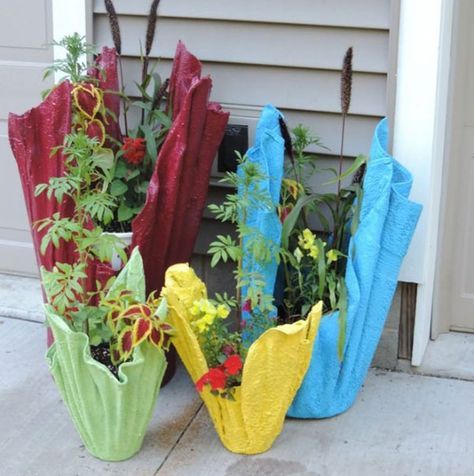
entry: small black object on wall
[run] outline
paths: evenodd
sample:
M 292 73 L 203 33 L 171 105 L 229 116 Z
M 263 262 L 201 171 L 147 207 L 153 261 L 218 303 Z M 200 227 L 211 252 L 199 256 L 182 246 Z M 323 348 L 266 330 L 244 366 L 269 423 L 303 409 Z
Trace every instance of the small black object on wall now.
M 232 172 L 236 172 L 237 168 L 237 157 L 234 151 L 238 151 L 243 156 L 248 150 L 248 125 L 228 124 L 225 131 L 224 137 L 220 145 L 218 153 L 218 173 Z

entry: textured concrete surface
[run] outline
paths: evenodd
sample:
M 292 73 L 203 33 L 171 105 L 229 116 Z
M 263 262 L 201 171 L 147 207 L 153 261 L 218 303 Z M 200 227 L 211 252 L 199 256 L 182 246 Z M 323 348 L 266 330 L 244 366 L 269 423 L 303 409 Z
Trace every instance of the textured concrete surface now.
M 22 277 L 13 275 L 0 274 L 0 316 L 16 317 L 28 320 L 32 320 L 40 322 L 44 322 L 44 315 L 42 309 L 43 302 L 42 299 L 42 293 L 39 279 L 35 278 Z
M 44 361 L 45 344 L 45 329 L 42 324 L 0 317 L 0 353 L 2 364 L 0 368 L 0 475 L 11 476 L 85 476 L 106 474 L 111 475 L 153 475 L 163 462 L 201 406 L 201 402 L 182 367 L 173 382 L 162 390 L 140 454 L 130 460 L 119 463 L 109 463 L 98 460 L 88 454 L 81 442 Z
M 474 381 L 474 334 L 451 332 L 450 333 L 442 334 L 434 341 L 428 343 L 427 349 L 421 366 L 417 367 L 413 367 L 406 361 L 399 361 L 398 368 L 403 371 L 413 373 L 425 375 L 434 375 L 444 377 L 452 377 L 467 380 Z
M 474 472 L 474 447 L 471 442 L 474 426 L 474 382 L 460 379 L 431 377 L 372 369 L 357 402 L 347 413 L 331 419 L 316 421 L 287 420 L 283 431 L 270 452 L 252 457 L 230 454 L 220 443 L 205 410 L 182 367 L 170 384 L 162 390 L 141 452 L 130 460 L 120 463 L 106 463 L 91 457 L 83 447 L 44 362 L 45 328 L 41 323 L 25 320 L 40 313 L 39 287 L 32 281 L 27 288 L 15 278 L 17 288 L 0 285 L 0 305 L 7 303 L 0 314 L 0 430 L 0 476 L 137 475 L 244 476 L 251 475 L 365 475 L 428 475 L 471 476 Z M 466 350 L 461 363 L 466 369 L 473 368 L 473 340 L 458 334 L 458 346 Z M 4 317 L 5 310 L 17 308 L 19 302 L 28 313 L 15 312 L 13 317 Z M 453 354 L 440 352 L 442 362 L 455 364 Z M 38 296 L 29 300 L 27 289 Z
M 355 405 L 347 413 L 331 419 L 316 421 L 287 420 L 284 430 L 271 450 L 264 454 L 251 457 L 230 454 L 222 448 L 203 407 L 159 472 L 160 476 L 201 475 L 205 476 L 220 475 L 232 476 L 257 475 L 391 475 L 395 476 L 424 475 L 468 476 L 473 474 L 474 448 L 471 443 L 474 424 L 474 384 L 469 382 L 418 376 L 376 370 L 372 370 L 364 388 Z

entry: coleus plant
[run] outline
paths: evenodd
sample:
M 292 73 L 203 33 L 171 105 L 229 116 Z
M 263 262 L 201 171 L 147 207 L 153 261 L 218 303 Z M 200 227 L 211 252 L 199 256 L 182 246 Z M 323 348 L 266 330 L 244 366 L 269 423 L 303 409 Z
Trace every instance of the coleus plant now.
M 110 352 L 112 363 L 117 366 L 122 362 L 127 361 L 135 348 L 146 340 L 156 347 L 168 350 L 169 346 L 169 339 L 173 334 L 171 326 L 165 322 L 167 314 L 166 299 L 157 299 L 154 292 L 150 295 L 145 303 L 139 302 L 131 291 L 123 290 L 118 296 L 103 300 L 101 304 L 107 309 L 105 320 L 112 333 L 110 341 Z

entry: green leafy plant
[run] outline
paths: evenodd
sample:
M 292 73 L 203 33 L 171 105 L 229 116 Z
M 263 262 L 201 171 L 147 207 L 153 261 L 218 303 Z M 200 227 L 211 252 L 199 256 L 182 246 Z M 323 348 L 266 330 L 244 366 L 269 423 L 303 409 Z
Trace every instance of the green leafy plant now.
M 244 260 L 251 260 L 255 263 L 265 264 L 275 256 L 279 256 L 280 249 L 278 245 L 267 241 L 259 230 L 248 225 L 247 220 L 251 209 L 273 210 L 274 206 L 265 190 L 261 189 L 258 185 L 265 177 L 257 165 L 247 158 L 238 155 L 239 169 L 238 173 L 228 172 L 222 181 L 240 191 L 227 194 L 222 204 L 210 204 L 209 208 L 219 221 L 235 224 L 236 236 L 218 235 L 215 241 L 210 244 L 211 266 L 215 267 L 219 262 L 234 262 L 236 267 L 234 273 L 236 288 L 236 298 L 217 294 L 215 300 L 203 299 L 194 303 L 191 313 L 194 318 L 191 324 L 194 329 L 210 370 L 196 382 L 196 387 L 200 392 L 209 384 L 212 393 L 228 399 L 233 399 L 233 389 L 241 384 L 242 370 L 249 344 L 260 336 L 266 330 L 276 325 L 276 319 L 271 316 L 274 310 L 273 295 L 266 294 L 264 281 L 260 273 L 244 271 L 242 264 Z M 241 331 L 232 331 L 226 319 L 234 308 L 238 314 L 246 312 L 252 315 L 247 324 L 244 320 Z M 244 288 L 246 294 L 241 296 Z
M 106 228 L 116 231 L 129 231 L 133 219 L 143 208 L 150 179 L 153 172 L 159 151 L 171 126 L 171 110 L 167 101 L 168 79 L 163 83 L 157 73 L 146 74 L 143 84 L 136 84 L 142 95 L 141 99 L 130 103 L 131 107 L 135 107 L 143 112 L 141 122 L 136 128 L 128 130 L 128 134 L 123 141 L 115 155 L 115 166 L 113 178 L 109 190 L 116 199 L 118 203 L 112 226 Z
M 344 346 L 347 310 L 347 292 L 344 279 L 346 259 L 349 253 L 355 253 L 356 249 L 348 250 L 349 236 L 355 234 L 359 223 L 360 208 L 362 201 L 362 177 L 367 157 L 359 155 L 348 169 L 343 171 L 345 125 L 350 106 L 352 74 L 352 48 L 349 48 L 344 58 L 341 80 L 341 106 L 342 116 L 341 143 L 338 168 L 322 168 L 317 165 L 317 158 L 305 152 L 310 145 L 321 145 L 318 139 L 313 137 L 306 127 L 299 125 L 292 132 L 292 144 L 286 168 L 286 176 L 283 183 L 280 213 L 283 222 L 282 237 L 282 256 L 285 285 L 281 320 L 290 321 L 307 313 L 317 299 L 323 300 L 325 312 L 339 310 L 339 333 L 338 352 L 341 360 Z M 312 191 L 310 185 L 310 180 L 314 175 L 322 172 L 332 174 L 332 179 L 326 182 L 323 187 L 336 186 L 337 191 Z M 309 228 L 309 217 L 316 217 L 323 228 L 322 233 L 323 238 L 316 237 Z M 347 186 L 343 186 L 343 182 L 349 180 L 355 176 L 360 176 Z
M 51 304 L 62 316 L 73 310 L 69 317 L 81 319 L 76 313 L 77 303 L 88 304 L 92 297 L 86 290 L 87 269 L 90 263 L 96 260 L 103 262 L 109 262 L 115 251 L 125 263 L 127 259 L 124 249 L 125 244 L 112 235 L 104 234 L 101 228 L 93 224 L 99 220 L 110 221 L 113 215 L 114 199 L 106 190 L 110 181 L 113 164 L 113 155 L 101 146 L 97 138 L 89 138 L 78 124 L 78 129 L 65 136 L 64 145 L 53 149 L 52 154 L 63 153 L 65 172 L 62 177 L 52 177 L 47 184 L 38 184 L 34 194 L 39 195 L 43 193 L 61 203 L 65 200 L 70 200 L 73 204 L 73 216 L 61 217 L 59 213 L 38 221 L 34 225 L 39 232 L 44 232 L 41 244 L 41 251 L 44 255 L 50 245 L 58 248 L 65 242 L 72 242 L 77 253 L 77 261 L 72 264 L 57 263 L 52 270 L 42 270 L 43 281 Z M 87 325 L 82 320 L 81 325 Z
M 247 295 L 243 297 L 244 302 L 248 300 L 251 308 L 266 313 L 273 311 L 273 296 L 265 294 L 263 290 L 265 283 L 259 273 L 244 271 L 242 265 L 244 258 L 256 264 L 264 264 L 269 262 L 273 256 L 278 256 L 280 249 L 278 244 L 269 242 L 258 229 L 247 225 L 247 217 L 251 209 L 272 210 L 274 207 L 266 192 L 256 187 L 265 177 L 257 165 L 246 158 L 238 155 L 239 173 L 229 172 L 221 181 L 241 191 L 240 195 L 236 193 L 227 194 L 223 203 L 218 205 L 214 204 L 209 206 L 210 211 L 222 222 L 228 222 L 235 225 L 237 237 L 218 235 L 217 240 L 211 243 L 208 251 L 211 256 L 211 267 L 215 266 L 221 261 L 227 262 L 228 260 L 236 263 L 235 277 L 236 281 L 236 299 L 238 311 L 242 300 L 241 291 L 243 287 L 247 287 Z
M 43 80 L 56 73 L 60 73 L 63 77 L 61 81 L 68 79 L 73 83 L 77 84 L 85 81 L 89 82 L 94 81 L 88 74 L 88 69 L 90 65 L 88 63 L 89 58 L 95 53 L 95 48 L 91 45 L 85 42 L 85 38 L 77 33 L 66 36 L 59 41 L 53 41 L 52 45 L 64 49 L 66 53 L 65 57 L 54 61 L 52 65 L 46 68 L 44 73 Z
M 155 165 L 159 151 L 171 126 L 172 120 L 172 107 L 168 94 L 168 88 L 169 80 L 162 81 L 160 75 L 155 72 L 157 63 L 150 68 L 151 60 L 150 55 L 155 36 L 157 13 L 160 0 L 152 0 L 148 16 L 145 40 L 145 50 L 140 57 L 142 68 L 141 81 L 134 83 L 140 95 L 138 100 L 131 100 L 125 93 L 125 85 L 123 77 L 121 35 L 118 17 L 112 0 L 104 0 L 113 41 L 117 53 L 121 85 L 119 93 L 122 101 L 124 131 L 122 143 L 116 143 L 117 149 L 115 156 L 115 167 L 109 191 L 117 200 L 117 206 L 112 223 L 106 225 L 106 230 L 125 232 L 131 230 L 131 222 L 141 211 L 145 203 L 147 190 Z M 131 108 L 140 112 L 140 120 L 135 128 L 129 127 L 128 112 Z
M 156 64 L 150 68 L 150 51 L 154 37 L 156 22 L 156 10 L 159 2 L 154 1 L 150 13 L 147 31 L 147 47 L 145 56 L 141 57 L 143 67 L 141 83 L 134 83 L 140 94 L 140 98 L 134 101 L 126 95 L 123 75 L 120 30 L 116 13 L 112 1 L 108 0 L 106 6 L 119 65 L 120 91 L 105 91 L 99 88 L 100 79 L 105 79 L 105 73 L 97 64 L 94 58 L 95 48 L 85 42 L 85 38 L 76 33 L 65 37 L 54 45 L 65 48 L 65 58 L 57 60 L 45 71 L 45 78 L 56 72 L 63 74 L 61 81 L 70 80 L 75 86 L 73 94 L 78 117 L 74 117 L 75 123 L 80 122 L 89 137 L 98 137 L 100 144 L 106 143 L 112 146 L 108 149 L 113 165 L 110 170 L 107 192 L 113 199 L 113 205 L 108 203 L 110 214 L 94 217 L 98 225 L 110 232 L 123 232 L 131 230 L 131 222 L 141 211 L 145 203 L 148 186 L 154 169 L 158 154 L 172 123 L 172 108 L 168 95 L 169 80 L 163 81 L 155 71 Z M 103 99 L 105 94 L 116 94 L 122 101 L 124 132 L 121 140 L 107 135 L 105 125 L 109 121 L 118 121 L 113 112 L 106 108 Z M 139 110 L 141 119 L 135 128 L 129 127 L 128 113 L 130 109 Z M 98 79 L 90 75 L 90 71 L 98 71 Z

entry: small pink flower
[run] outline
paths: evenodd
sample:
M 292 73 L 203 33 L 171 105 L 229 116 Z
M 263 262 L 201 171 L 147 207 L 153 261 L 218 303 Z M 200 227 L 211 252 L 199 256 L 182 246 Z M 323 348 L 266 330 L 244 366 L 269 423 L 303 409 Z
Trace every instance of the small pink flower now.
M 245 312 L 250 312 L 252 311 L 251 304 L 251 300 L 249 299 L 247 299 L 244 303 L 242 307 L 242 311 Z
M 222 348 L 222 352 L 228 357 L 234 354 L 235 354 L 235 349 L 233 346 L 229 344 L 225 344 Z

